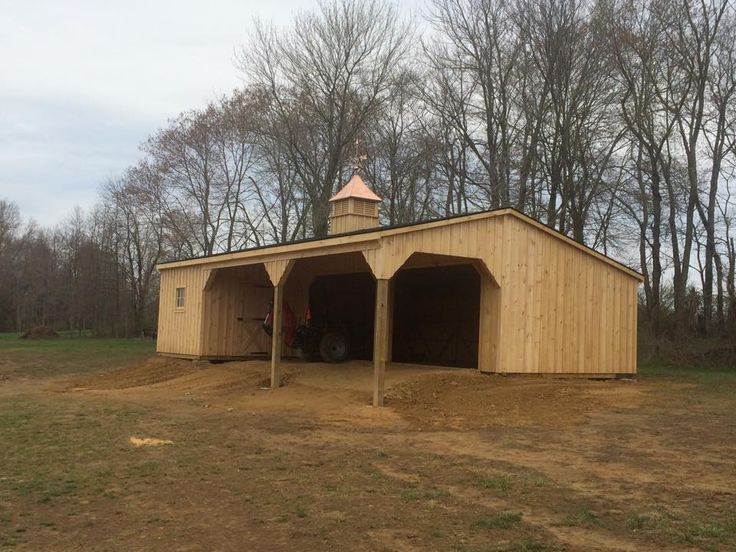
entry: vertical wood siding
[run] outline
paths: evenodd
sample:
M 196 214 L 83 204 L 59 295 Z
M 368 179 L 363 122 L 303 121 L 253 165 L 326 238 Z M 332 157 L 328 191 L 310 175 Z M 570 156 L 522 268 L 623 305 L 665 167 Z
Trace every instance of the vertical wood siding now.
M 262 322 L 268 312 L 269 304 L 273 298 L 272 286 L 262 264 L 248 265 L 250 266 L 219 269 L 204 293 L 204 312 L 202 324 L 203 335 L 200 355 L 206 357 L 233 357 L 257 355 L 271 352 L 271 340 L 262 327 Z
M 309 285 L 317 274 L 371 271 L 376 279 L 390 279 L 416 253 L 478 259 L 491 275 L 483 277 L 481 291 L 479 351 L 480 370 L 513 373 L 626 374 L 636 372 L 636 329 L 638 280 L 632 275 L 515 215 L 503 214 L 406 229 L 380 236 L 380 247 L 367 248 L 360 253 L 322 256 L 297 260 L 285 283 L 285 298 L 299 318 L 306 307 Z M 193 310 L 203 310 L 202 291 L 206 270 L 197 265 L 162 270 L 159 351 L 183 354 L 224 355 L 221 351 L 237 351 L 225 343 L 240 338 L 230 321 L 251 302 L 256 312 L 271 295 L 269 291 L 251 297 L 236 280 L 213 280 L 211 289 L 224 286 L 216 299 L 208 300 L 205 315 L 205 334 L 200 335 L 200 316 Z M 177 282 L 187 282 L 187 313 L 176 313 L 173 304 Z
M 203 306 L 202 301 L 202 293 L 208 272 L 204 267 L 198 265 L 161 271 L 158 336 L 157 341 L 157 352 L 190 356 L 200 356 L 201 323 Z M 176 288 L 183 286 L 186 290 L 185 308 L 181 309 L 175 309 Z

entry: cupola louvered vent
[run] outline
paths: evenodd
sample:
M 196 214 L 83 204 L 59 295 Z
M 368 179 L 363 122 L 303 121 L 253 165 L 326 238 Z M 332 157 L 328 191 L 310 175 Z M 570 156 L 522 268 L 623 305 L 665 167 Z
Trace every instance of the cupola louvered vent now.
M 330 233 L 335 234 L 376 227 L 379 225 L 379 217 L 378 206 L 381 200 L 365 183 L 361 177 L 356 173 L 330 201 L 331 206 Z

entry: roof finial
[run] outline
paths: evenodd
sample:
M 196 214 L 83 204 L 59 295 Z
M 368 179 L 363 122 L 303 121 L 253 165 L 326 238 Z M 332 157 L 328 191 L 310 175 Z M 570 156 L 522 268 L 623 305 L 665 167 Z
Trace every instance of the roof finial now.
M 360 138 L 356 138 L 354 145 L 354 154 L 352 158 L 353 175 L 365 169 L 364 163 L 368 158 L 368 156 L 361 152 L 361 142 Z

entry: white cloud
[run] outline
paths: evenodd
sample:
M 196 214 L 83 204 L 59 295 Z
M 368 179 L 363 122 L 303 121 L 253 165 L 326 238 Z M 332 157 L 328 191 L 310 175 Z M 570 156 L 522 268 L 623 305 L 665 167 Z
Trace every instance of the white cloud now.
M 241 84 L 241 77 L 233 63 L 235 49 L 247 39 L 247 32 L 255 16 L 285 24 L 296 10 L 312 8 L 316 3 L 293 0 L 270 2 L 247 0 L 115 0 L 104 2 L 97 0 L 0 0 L 0 196 L 18 202 L 24 214 L 44 224 L 53 224 L 65 218 L 74 204 L 89 208 L 96 198 L 95 187 L 141 157 L 137 147 L 147 136 L 183 110 L 200 107 L 217 95 L 227 93 Z M 408 7 L 416 8 L 416 0 L 404 0 Z

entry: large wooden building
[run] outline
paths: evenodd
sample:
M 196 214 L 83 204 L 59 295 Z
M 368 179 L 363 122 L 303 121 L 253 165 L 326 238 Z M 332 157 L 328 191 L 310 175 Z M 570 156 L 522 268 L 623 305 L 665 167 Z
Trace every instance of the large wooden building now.
M 374 405 L 383 404 L 383 379 L 387 362 L 407 362 L 449 366 L 472 366 L 483 372 L 546 374 L 617 375 L 636 373 L 637 288 L 642 278 L 638 273 L 509 208 L 396 227 L 378 227 L 379 199 L 356 174 L 331 201 L 331 236 L 160 265 L 161 287 L 157 352 L 161 354 L 196 359 L 271 358 L 273 387 L 281 385 L 280 358 L 300 354 L 283 343 L 282 320 L 284 311 L 298 320 L 309 319 L 318 295 L 329 296 L 331 308 L 343 308 L 342 318 L 371 338 L 353 350 L 358 358 L 372 359 L 374 367 Z M 263 320 L 273 303 L 273 339 L 263 330 Z

